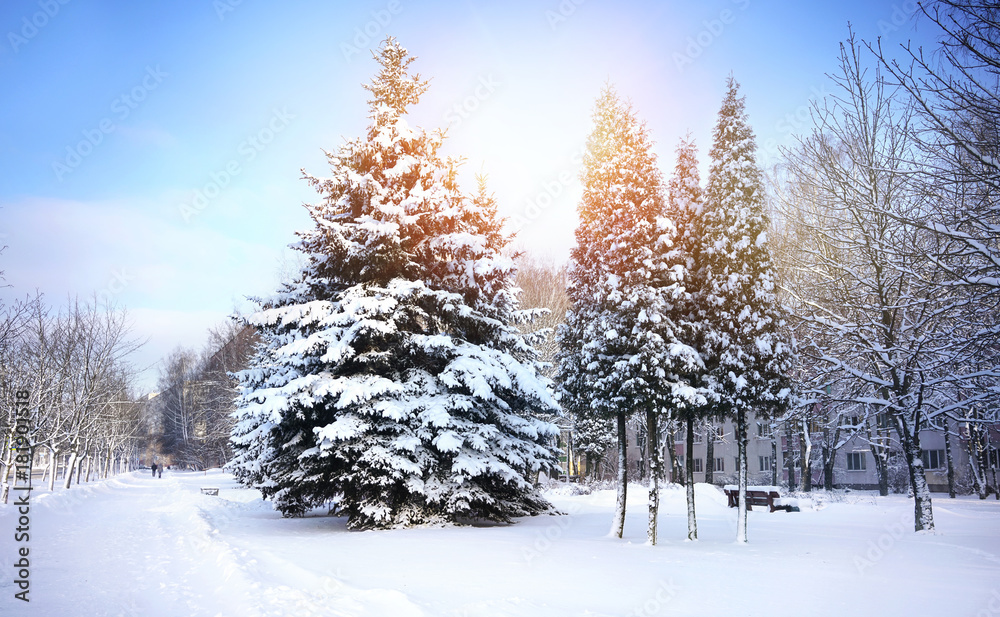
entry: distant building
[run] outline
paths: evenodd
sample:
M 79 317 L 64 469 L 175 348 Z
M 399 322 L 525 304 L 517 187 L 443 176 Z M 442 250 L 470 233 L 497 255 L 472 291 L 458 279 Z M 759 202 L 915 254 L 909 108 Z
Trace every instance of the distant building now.
M 888 476 L 890 489 L 906 491 L 909 482 L 905 462 L 895 433 L 884 424 L 873 423 L 869 429 L 845 419 L 841 429 L 841 446 L 835 451 L 833 469 L 833 487 L 866 490 L 878 489 L 879 481 L 873 448 L 888 448 Z M 799 429 L 792 430 L 791 441 L 780 425 L 773 435 L 769 423 L 759 423 L 752 417 L 748 419 L 749 437 L 747 450 L 749 483 L 768 485 L 776 478 L 779 484 L 787 485 L 789 473 L 787 463 L 790 457 L 794 464 L 794 483 L 801 486 L 801 438 Z M 922 461 L 931 492 L 948 492 L 946 439 L 942 430 L 921 430 Z M 728 420 L 715 423 L 713 483 L 719 485 L 736 482 L 738 465 L 734 422 Z M 969 431 L 965 423 L 949 421 L 952 463 L 959 492 L 968 492 L 972 484 Z M 986 470 L 987 483 L 995 490 L 1000 472 L 1000 423 L 985 428 L 981 463 Z M 589 471 L 582 457 L 571 454 L 572 430 L 562 425 L 560 439 L 562 472 L 575 476 L 601 476 L 601 465 Z M 644 428 L 627 430 L 629 470 L 631 478 L 646 474 Z M 812 442 L 812 486 L 821 489 L 824 484 L 824 470 L 822 462 L 822 442 L 826 434 L 815 424 L 810 431 Z M 696 432 L 693 449 L 695 482 L 705 482 L 707 470 L 705 428 Z M 686 447 L 683 431 L 678 431 L 673 446 L 679 468 L 683 468 Z M 664 476 L 670 479 L 669 452 L 664 448 Z

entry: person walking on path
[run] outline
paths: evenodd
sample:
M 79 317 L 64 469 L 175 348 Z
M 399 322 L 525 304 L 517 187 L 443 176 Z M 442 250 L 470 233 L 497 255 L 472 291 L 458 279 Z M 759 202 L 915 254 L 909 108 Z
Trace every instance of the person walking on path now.
M 155 478 L 157 474 L 157 465 L 154 463 L 153 463 L 151 468 L 153 477 Z
M 163 467 L 161 464 L 158 469 L 158 478 L 162 478 L 162 475 Z

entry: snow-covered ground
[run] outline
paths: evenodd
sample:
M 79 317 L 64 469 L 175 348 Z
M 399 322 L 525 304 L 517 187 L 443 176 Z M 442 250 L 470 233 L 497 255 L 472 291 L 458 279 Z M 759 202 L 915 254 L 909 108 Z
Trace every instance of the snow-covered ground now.
M 683 490 L 672 486 L 663 491 L 660 546 L 645 545 L 645 489 L 632 486 L 624 540 L 607 537 L 615 495 L 610 490 L 575 496 L 556 489 L 549 496 L 567 515 L 529 518 L 509 526 L 430 528 L 372 532 L 348 532 L 344 519 L 320 516 L 284 520 L 254 492 L 239 487 L 230 476 L 217 471 L 208 474 L 168 472 L 159 480 L 138 472 L 89 486 L 31 497 L 30 605 L 15 599 L 13 534 L 18 515 L 12 506 L 0 507 L 0 615 L 64 616 L 308 616 L 312 615 L 429 616 L 510 616 L 801 615 L 1000 615 L 1000 501 L 935 498 L 936 534 L 912 533 L 913 504 L 903 496 L 821 495 L 800 513 L 750 512 L 748 546 L 735 545 L 735 516 L 719 489 L 698 485 L 699 542 L 685 542 L 686 517 Z M 203 485 L 222 488 L 217 498 L 199 493 Z

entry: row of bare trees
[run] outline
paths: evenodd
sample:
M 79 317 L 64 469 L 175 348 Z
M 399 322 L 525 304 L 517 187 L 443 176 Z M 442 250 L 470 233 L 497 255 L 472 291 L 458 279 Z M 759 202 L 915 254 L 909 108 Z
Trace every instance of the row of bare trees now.
M 916 529 L 934 529 L 922 458 L 921 431 L 942 430 L 949 444 L 957 435 L 967 446 L 999 421 L 997 409 L 1000 270 L 1000 7 L 967 0 L 942 0 L 922 7 L 922 18 L 940 29 L 943 45 L 932 55 L 905 46 L 901 61 L 877 44 L 858 43 L 852 36 L 843 44 L 839 71 L 831 77 L 836 93 L 813 107 L 814 129 L 786 152 L 773 183 L 781 215 L 783 286 L 795 317 L 802 360 L 799 378 L 803 395 L 795 413 L 808 440 L 810 422 L 822 421 L 823 465 L 851 437 L 867 437 L 885 491 L 891 449 L 900 450 L 915 501 Z M 984 461 L 982 447 L 969 451 L 974 474 Z M 976 479 L 981 496 L 985 496 L 985 477 Z
M 74 481 L 89 480 L 94 473 L 102 477 L 130 469 L 137 459 L 141 404 L 133 399 L 131 391 L 134 373 L 128 357 L 140 344 L 130 336 L 130 325 L 125 311 L 93 300 L 70 298 L 61 306 L 51 306 L 40 293 L 8 305 L 0 304 L 0 501 L 6 501 L 13 471 L 14 413 L 16 392 L 28 392 L 31 417 L 29 438 L 36 464 L 45 466 L 41 480 L 53 490 L 59 474 L 66 489 Z
M 149 428 L 156 442 L 155 455 L 162 457 L 161 461 L 191 469 L 204 469 L 223 466 L 232 456 L 229 440 L 233 422 L 235 391 L 232 373 L 245 369 L 257 339 L 253 331 L 233 321 L 227 321 L 210 330 L 204 351 L 200 354 L 184 348 L 175 349 L 163 362 L 160 372 L 157 395 L 151 399 L 148 414 Z

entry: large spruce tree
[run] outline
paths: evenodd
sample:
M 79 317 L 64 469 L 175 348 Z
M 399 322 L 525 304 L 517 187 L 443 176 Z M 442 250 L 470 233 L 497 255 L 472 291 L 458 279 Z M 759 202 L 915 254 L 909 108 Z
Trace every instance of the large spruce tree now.
M 580 424 L 592 423 L 594 418 L 614 418 L 617 426 L 618 455 L 617 504 L 611 533 L 621 538 L 624 526 L 627 479 L 626 421 L 632 413 L 644 414 L 651 448 L 651 471 L 649 542 L 656 542 L 657 479 L 660 472 L 656 419 L 676 398 L 685 399 L 693 394 L 679 374 L 701 364 L 697 351 L 682 343 L 684 326 L 674 321 L 674 303 L 683 293 L 684 259 L 676 253 L 674 225 L 665 218 L 662 182 L 646 127 L 636 117 L 630 105 L 620 100 L 613 88 L 607 86 L 599 98 L 594 113 L 594 126 L 584 159 L 582 199 L 578 209 L 580 219 L 571 256 L 569 295 L 573 306 L 558 334 L 561 346 L 559 375 L 564 403 Z
M 260 489 L 287 516 L 327 503 L 349 517 L 350 528 L 375 528 L 479 518 L 501 521 L 550 509 L 530 481 L 538 471 L 553 468 L 555 427 L 532 417 L 558 409 L 537 370 L 531 337 L 519 333 L 513 323 L 524 316 L 518 309 L 513 262 L 501 253 L 507 244 L 493 200 L 481 185 L 478 195 L 463 194 L 456 181 L 456 162 L 439 156 L 443 134 L 410 127 L 404 116 L 427 88 L 427 82 L 407 72 L 414 59 L 391 37 L 375 54 L 381 70 L 368 86 L 371 123 L 365 135 L 326 155 L 332 168 L 329 177 L 304 176 L 320 195 L 318 203 L 306 206 L 315 224 L 293 247 L 306 255 L 306 266 L 271 298 L 259 300 L 260 310 L 245 319 L 261 333 L 262 344 L 250 368 L 240 374 L 239 418 L 232 437 L 236 456 L 230 467 L 243 483 Z
M 756 143 L 745 109 L 745 98 L 738 96 L 738 83 L 731 75 L 727 81 L 727 90 L 714 131 L 701 226 L 701 252 L 699 267 L 701 320 L 706 323 L 704 349 L 710 358 L 719 397 L 718 411 L 729 413 L 735 418 L 738 446 L 739 506 L 737 541 L 746 543 L 747 413 L 765 418 L 787 404 L 790 394 L 789 376 L 794 350 L 786 334 L 784 315 L 776 295 L 775 269 L 767 241 L 769 222 L 766 213 L 761 173 L 755 161 Z

